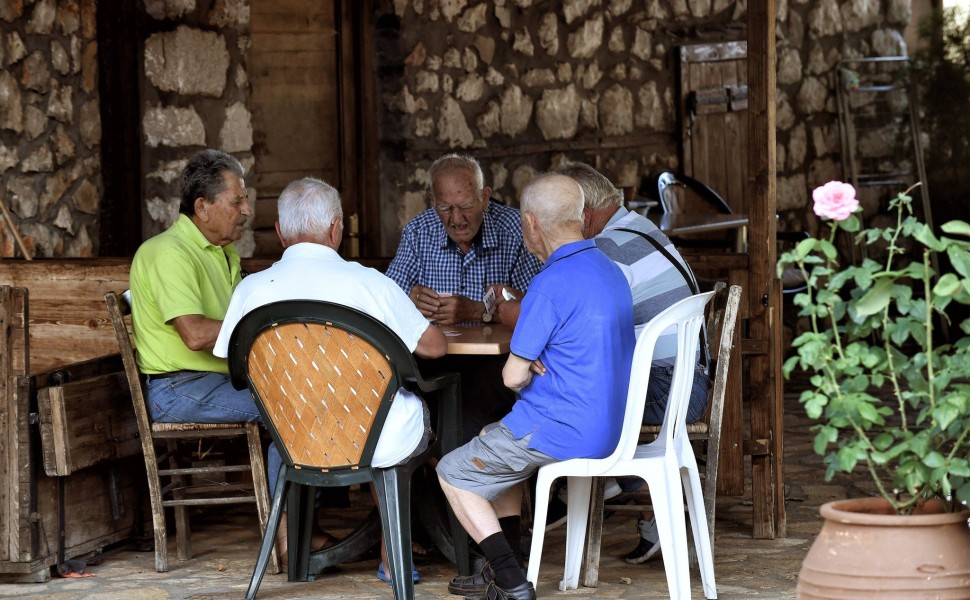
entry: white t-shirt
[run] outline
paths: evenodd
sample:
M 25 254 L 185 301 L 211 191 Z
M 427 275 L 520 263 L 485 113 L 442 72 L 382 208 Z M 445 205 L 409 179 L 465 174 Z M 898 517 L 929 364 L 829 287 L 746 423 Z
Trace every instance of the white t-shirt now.
M 279 261 L 264 271 L 255 273 L 243 279 L 234 292 L 213 351 L 216 356 L 227 357 L 230 337 L 236 325 L 247 313 L 263 305 L 282 300 L 318 300 L 332 302 L 360 310 L 383 322 L 401 338 L 410 351 L 414 351 L 421 336 L 430 324 L 396 283 L 379 272 L 356 263 L 343 260 L 332 248 L 312 243 L 299 243 L 287 248 Z M 420 399 L 404 389 L 398 391 L 389 411 L 372 459 L 372 466 L 387 467 L 400 463 L 416 449 L 424 433 L 423 407 Z

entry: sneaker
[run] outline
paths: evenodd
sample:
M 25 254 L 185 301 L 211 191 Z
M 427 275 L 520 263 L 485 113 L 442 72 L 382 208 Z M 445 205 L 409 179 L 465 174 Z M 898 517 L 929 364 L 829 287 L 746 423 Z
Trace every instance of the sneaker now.
M 638 545 L 635 549 L 627 554 L 623 559 L 630 564 L 640 564 L 660 557 L 661 553 L 661 546 L 659 541 L 655 542 L 651 542 L 641 537 L 640 536 Z
M 640 535 L 638 546 L 624 557 L 625 561 L 630 564 L 640 564 L 659 557 L 661 552 L 661 546 L 655 520 L 651 519 L 647 521 L 639 518 L 638 523 L 638 531 Z
M 462 596 L 471 595 L 480 595 L 484 593 L 489 584 L 494 578 L 494 572 L 490 564 L 486 562 L 479 573 L 466 576 L 457 576 L 452 579 L 448 586 L 449 593 Z

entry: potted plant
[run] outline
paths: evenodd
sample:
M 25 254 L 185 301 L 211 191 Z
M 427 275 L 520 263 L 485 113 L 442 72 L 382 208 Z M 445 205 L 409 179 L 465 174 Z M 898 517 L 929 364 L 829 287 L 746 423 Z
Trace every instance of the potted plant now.
M 824 505 L 820 511 L 827 520 L 804 562 L 798 585 L 799 598 L 872 597 L 897 589 L 900 597 L 965 598 L 970 574 L 970 530 L 967 526 L 970 491 L 970 319 L 961 323 L 949 322 L 947 309 L 957 303 L 970 305 L 970 225 L 962 221 L 947 222 L 939 236 L 912 214 L 910 190 L 891 200 L 892 225 L 861 230 L 854 188 L 848 184 L 831 181 L 813 192 L 814 212 L 830 225 L 827 238 L 808 238 L 780 257 L 778 268 L 797 267 L 805 273 L 808 288 L 794 299 L 799 315 L 807 320 L 809 328 L 792 342 L 795 354 L 783 364 L 786 377 L 799 370 L 809 374 L 810 387 L 799 396 L 808 416 L 816 420 L 814 448 L 824 459 L 827 481 L 837 473 L 867 472 L 882 498 L 840 501 Z M 870 250 L 859 265 L 841 265 L 835 239 L 841 231 Z M 885 525 L 896 522 L 916 527 L 897 535 Z M 866 542 L 866 529 L 890 536 Z M 949 266 L 939 272 L 933 268 L 933 255 Z M 862 553 L 868 549 L 881 553 L 876 558 Z M 903 555 L 908 549 L 918 554 L 914 560 Z M 924 595 L 913 585 L 929 585 Z

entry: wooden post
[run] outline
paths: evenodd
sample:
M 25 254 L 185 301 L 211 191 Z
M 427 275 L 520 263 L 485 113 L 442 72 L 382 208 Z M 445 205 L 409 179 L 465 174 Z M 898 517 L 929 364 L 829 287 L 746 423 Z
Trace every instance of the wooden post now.
M 748 128 L 748 186 L 751 241 L 748 282 L 749 334 L 756 343 L 763 342 L 765 350 L 750 357 L 747 395 L 750 400 L 752 461 L 753 536 L 757 538 L 773 538 L 786 535 L 783 476 L 783 419 L 781 361 L 781 305 L 780 284 L 775 275 L 776 251 L 776 60 L 775 37 L 776 0 L 751 0 L 747 6 L 748 28 L 749 109 Z

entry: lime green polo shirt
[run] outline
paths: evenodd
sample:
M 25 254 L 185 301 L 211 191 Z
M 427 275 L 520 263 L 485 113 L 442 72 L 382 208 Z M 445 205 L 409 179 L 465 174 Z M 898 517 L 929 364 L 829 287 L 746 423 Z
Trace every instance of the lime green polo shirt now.
M 233 291 L 241 279 L 240 257 L 233 244 L 222 247 L 210 243 L 187 215 L 180 214 L 176 222 L 166 231 L 144 242 L 135 253 L 130 272 L 133 328 L 139 369 L 148 374 L 187 370 L 229 373 L 226 360 L 215 356 L 208 350 L 192 351 L 187 348 L 172 323 L 173 319 L 182 315 L 200 314 L 210 319 L 223 320 Z

